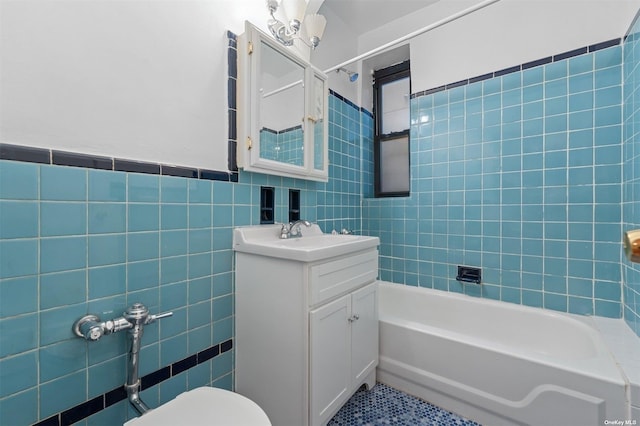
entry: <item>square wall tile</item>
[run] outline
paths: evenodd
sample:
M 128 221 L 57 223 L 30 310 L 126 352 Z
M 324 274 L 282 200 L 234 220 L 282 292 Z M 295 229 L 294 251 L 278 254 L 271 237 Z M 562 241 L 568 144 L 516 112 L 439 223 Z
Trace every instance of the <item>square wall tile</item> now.
M 162 203 L 186 203 L 188 200 L 188 188 L 187 184 L 188 180 L 184 178 L 167 176 L 161 176 L 160 183 L 161 199 Z
M 126 201 L 126 173 L 90 169 L 88 172 L 88 197 L 89 201 L 122 202 Z
M 40 172 L 41 200 L 60 201 L 83 201 L 87 200 L 87 177 L 88 173 L 87 169 L 71 167 L 42 165 Z
M 10 279 L 0 280 L 0 319 L 31 312 L 35 312 L 38 308 L 37 304 L 38 296 L 38 280 L 36 276 L 25 277 Z
M 29 201 L 25 202 L 21 201 L 0 201 L 0 239 L 25 238 L 33 238 L 38 236 L 39 217 L 38 216 L 38 203 Z
M 40 240 L 40 273 L 46 273 L 78 269 L 87 267 L 87 237 L 54 237 Z
M 126 231 L 126 205 L 123 203 L 89 203 L 88 208 L 88 230 L 89 234 L 120 233 Z
M 127 193 L 129 202 L 142 202 L 155 203 L 159 202 L 160 196 L 160 177 L 155 175 L 138 174 L 134 173 L 129 173 L 127 177 Z
M 45 237 L 53 236 L 78 235 L 86 235 L 87 231 L 87 207 L 85 203 L 53 202 L 42 202 L 40 205 L 40 236 Z
M 89 267 L 110 265 L 124 263 L 126 260 L 126 234 L 110 234 L 108 235 L 93 235 L 88 237 L 88 265 Z
M 58 379 L 45 383 L 40 386 L 40 396 L 39 401 L 41 418 L 46 418 L 54 414 L 79 404 L 86 400 L 87 390 L 87 374 L 85 369 Z
M 40 309 L 47 309 L 84 302 L 87 300 L 87 275 L 85 269 L 68 271 L 50 274 L 44 274 L 40 276 Z
M 18 277 L 37 274 L 38 268 L 38 240 L 34 239 L 16 239 L 14 240 L 0 240 L 0 279 L 5 278 Z
M 0 359 L 0 399 L 16 393 L 36 386 L 38 382 L 37 371 L 38 371 L 37 362 L 37 351 L 32 351 L 13 357 L 9 357 L 4 359 Z
M 13 200 L 37 200 L 39 197 L 39 166 L 35 164 L 0 160 L 0 199 Z
M 35 349 L 37 346 L 37 314 L 33 314 L 23 315 L 0 320 L 0 358 L 21 353 Z

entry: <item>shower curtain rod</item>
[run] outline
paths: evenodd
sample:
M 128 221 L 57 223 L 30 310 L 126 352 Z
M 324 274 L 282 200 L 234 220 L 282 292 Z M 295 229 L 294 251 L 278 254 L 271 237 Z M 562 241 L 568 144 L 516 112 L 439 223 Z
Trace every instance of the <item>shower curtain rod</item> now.
M 501 0 L 486 0 L 477 4 L 424 27 L 397 39 L 359 55 L 351 59 L 334 66 L 324 71 L 325 74 L 345 66 L 369 57 L 396 45 L 402 43 L 415 37 L 439 27 L 462 17 L 481 9 Z

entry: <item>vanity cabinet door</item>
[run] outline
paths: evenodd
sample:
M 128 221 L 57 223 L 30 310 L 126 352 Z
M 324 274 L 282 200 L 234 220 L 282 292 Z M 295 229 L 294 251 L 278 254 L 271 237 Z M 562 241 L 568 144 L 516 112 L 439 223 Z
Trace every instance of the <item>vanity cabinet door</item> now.
M 352 358 L 352 363 L 351 370 L 354 383 L 359 383 L 377 366 L 378 360 L 378 341 L 379 337 L 378 328 L 378 317 L 377 284 L 373 283 L 352 293 L 351 297 L 352 303 L 352 318 L 351 327 L 352 341 L 351 346 Z
M 313 426 L 326 423 L 331 415 L 350 397 L 351 383 L 351 373 L 350 369 L 351 349 L 351 295 L 346 295 L 314 310 L 310 311 L 310 423 Z

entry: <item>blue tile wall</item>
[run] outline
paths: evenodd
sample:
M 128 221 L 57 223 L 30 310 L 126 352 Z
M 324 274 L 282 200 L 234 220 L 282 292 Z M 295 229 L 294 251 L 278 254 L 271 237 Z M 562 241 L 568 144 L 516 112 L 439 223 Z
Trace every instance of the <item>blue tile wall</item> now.
M 622 217 L 624 231 L 640 228 L 640 191 L 638 185 L 640 181 L 640 170 L 638 166 L 640 147 L 640 136 L 637 129 L 638 118 L 640 114 L 640 77 L 638 73 L 640 61 L 640 23 L 636 17 L 629 30 L 623 46 L 623 65 L 623 98 L 624 102 L 623 121 L 623 136 L 624 140 L 623 151 L 623 195 L 622 203 L 623 209 Z M 623 283 L 624 317 L 628 325 L 640 336 L 640 265 L 631 263 L 622 255 L 622 273 Z
M 359 107 L 337 94 L 332 92 L 329 99 L 329 183 L 318 185 L 316 193 L 317 201 L 317 221 L 325 232 L 338 231 L 345 229 L 360 232 L 361 204 L 361 146 L 365 146 L 361 139 L 361 113 Z
M 214 224 L 212 218 L 218 211 L 210 200 L 232 194 L 232 183 L 74 168 L 7 161 L 0 161 L 3 189 L 0 199 L 0 215 L 3 229 L 0 242 L 0 372 L 2 387 L 0 398 L 4 420 L 14 419 L 13 415 L 26 416 L 26 423 L 33 423 L 114 388 L 113 377 L 120 383 L 124 373 L 125 334 L 104 337 L 99 343 L 88 343 L 77 338 L 70 332 L 73 321 L 88 312 L 97 313 L 105 319 L 117 316 L 131 303 L 138 301 L 146 304 L 152 312 L 173 309 L 177 315 L 156 326 L 160 331 L 145 333 L 143 365 L 151 358 L 160 358 L 160 366 L 233 337 L 231 227 L 239 224 L 232 214 L 229 220 Z M 198 367 L 202 375 L 198 383 L 217 382 L 232 374 L 233 368 L 213 370 L 213 360 Z M 33 392 L 40 394 L 39 403 L 30 407 L 29 415 L 6 409 L 15 401 L 31 401 Z M 246 204 L 252 207 L 251 194 L 238 192 L 244 199 L 226 199 L 230 206 Z M 109 350 L 109 356 L 95 359 L 91 354 L 98 347 Z M 228 241 L 220 245 L 214 235 Z M 223 262 L 215 271 L 212 265 Z M 61 191 L 67 184 L 70 192 Z
M 363 200 L 363 232 L 381 237 L 380 275 L 383 280 L 468 294 L 515 303 L 574 313 L 618 318 L 622 316 L 620 262 L 622 151 L 621 122 L 622 100 L 622 46 L 615 46 L 552 62 L 486 78 L 443 90 L 429 91 L 411 97 L 411 197 Z M 461 283 L 455 280 L 457 264 L 483 268 L 483 286 Z
M 173 310 L 174 316 L 146 328 L 142 348 L 141 376 L 234 337 L 232 228 L 236 226 L 259 224 L 259 193 L 261 184 L 276 187 L 276 222 L 288 221 L 288 188 L 301 189 L 301 217 L 319 223 L 325 231 L 360 228 L 360 112 L 352 103 L 331 95 L 330 149 L 332 178 L 327 184 L 241 172 L 237 183 L 0 160 L 0 424 L 28 424 L 43 420 L 113 389 L 125 382 L 126 334 L 113 334 L 91 344 L 74 336 L 70 328 L 75 320 L 91 311 L 107 319 L 117 316 L 133 302 L 142 302 L 153 312 Z M 156 405 L 187 389 L 208 384 L 233 389 L 233 349 L 142 392 L 145 403 Z M 86 419 L 89 424 L 102 421 L 121 423 L 136 414 L 122 401 Z

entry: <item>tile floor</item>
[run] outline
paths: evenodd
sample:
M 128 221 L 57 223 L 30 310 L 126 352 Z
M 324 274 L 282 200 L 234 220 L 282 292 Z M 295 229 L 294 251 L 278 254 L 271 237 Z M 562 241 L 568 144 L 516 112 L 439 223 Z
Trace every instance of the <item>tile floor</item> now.
M 422 425 L 445 426 L 479 426 L 479 424 L 442 409 L 424 401 L 378 382 L 371 391 L 360 390 L 347 402 L 328 424 L 328 426 L 392 425 L 397 426 L 411 426 Z

